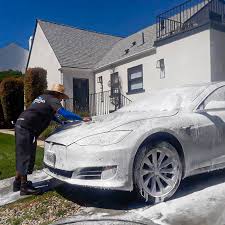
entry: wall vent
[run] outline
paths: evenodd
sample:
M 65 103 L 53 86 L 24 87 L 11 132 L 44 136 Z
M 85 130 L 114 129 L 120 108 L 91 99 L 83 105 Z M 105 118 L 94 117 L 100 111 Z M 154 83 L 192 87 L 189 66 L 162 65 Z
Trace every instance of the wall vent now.
M 129 53 L 129 49 L 125 49 L 125 54 L 128 54 Z
M 132 43 L 132 47 L 136 45 L 137 44 L 136 41 L 133 41 Z

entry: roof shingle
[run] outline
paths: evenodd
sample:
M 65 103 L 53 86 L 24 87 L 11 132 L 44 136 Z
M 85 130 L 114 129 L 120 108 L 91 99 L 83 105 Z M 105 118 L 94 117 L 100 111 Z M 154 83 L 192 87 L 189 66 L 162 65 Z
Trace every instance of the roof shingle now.
M 64 25 L 60 25 L 53 23 L 37 20 L 44 33 L 55 54 L 58 59 L 61 66 L 64 67 L 72 67 L 92 69 L 116 43 L 123 38 L 104 34 L 98 33 L 71 27 Z
M 120 60 L 124 59 L 132 55 L 137 54 L 144 51 L 152 48 L 154 44 L 156 37 L 156 26 L 155 24 L 153 25 L 148 27 L 128 37 L 121 40 L 115 44 L 112 48 L 103 58 L 95 67 L 96 69 L 104 66 L 114 62 Z M 142 32 L 144 35 L 144 41 L 143 43 Z M 128 53 L 125 52 L 126 49 L 129 49 Z M 133 42 L 137 42 L 136 43 L 133 47 Z

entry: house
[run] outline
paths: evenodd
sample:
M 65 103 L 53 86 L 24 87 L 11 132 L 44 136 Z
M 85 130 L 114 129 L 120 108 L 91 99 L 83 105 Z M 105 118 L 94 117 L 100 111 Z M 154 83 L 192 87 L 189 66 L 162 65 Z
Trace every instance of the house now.
M 61 83 L 65 85 L 66 92 L 71 99 L 69 103 L 79 105 L 81 110 L 86 107 L 89 99 L 89 94 L 95 93 L 95 80 L 94 67 L 113 46 L 116 43 L 121 40 L 121 37 L 117 37 L 110 35 L 98 33 L 80 29 L 39 20 L 37 20 L 30 53 L 28 60 L 28 68 L 37 67 L 41 67 L 47 70 L 47 79 L 49 88 L 54 83 Z
M 59 82 L 65 85 L 67 94 L 73 99 L 70 103 L 73 106 L 87 107 L 93 114 L 106 114 L 132 101 L 143 97 L 144 93 L 163 88 L 174 87 L 193 83 L 217 81 L 225 80 L 225 2 L 221 0 L 190 0 L 157 16 L 156 23 L 130 36 L 123 38 L 79 29 L 47 22 L 43 21 L 37 21 L 33 43 L 30 53 L 28 67 L 41 66 L 48 70 L 48 80 L 49 84 Z
M 6 46 L 1 48 L 0 49 L 0 71 L 14 70 L 23 72 L 24 74 L 26 66 L 28 57 L 28 50 L 23 48 L 18 45 L 14 43 L 12 43 Z

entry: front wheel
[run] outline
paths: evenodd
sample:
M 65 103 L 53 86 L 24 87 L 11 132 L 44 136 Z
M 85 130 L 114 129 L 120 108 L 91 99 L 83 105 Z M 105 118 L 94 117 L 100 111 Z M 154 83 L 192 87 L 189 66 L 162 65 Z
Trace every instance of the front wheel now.
M 139 151 L 134 163 L 134 182 L 135 188 L 139 195 L 143 199 L 147 202 L 155 204 L 156 203 L 162 202 L 170 198 L 176 191 L 179 186 L 182 176 L 182 166 L 180 158 L 175 148 L 171 144 L 164 142 L 162 142 L 154 146 L 146 145 L 142 147 Z

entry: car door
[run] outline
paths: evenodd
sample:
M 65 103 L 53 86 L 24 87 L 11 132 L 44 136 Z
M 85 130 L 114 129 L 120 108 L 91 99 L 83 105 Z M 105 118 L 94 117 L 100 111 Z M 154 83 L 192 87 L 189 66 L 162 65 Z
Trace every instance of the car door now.
M 205 156 L 202 156 L 210 163 L 212 168 L 218 164 L 225 162 L 225 88 L 224 86 L 217 89 L 210 94 L 200 105 L 197 110 L 198 115 L 200 120 L 198 120 L 199 125 L 197 129 L 197 132 L 199 147 L 204 147 L 205 149 L 203 149 Z

